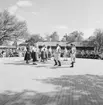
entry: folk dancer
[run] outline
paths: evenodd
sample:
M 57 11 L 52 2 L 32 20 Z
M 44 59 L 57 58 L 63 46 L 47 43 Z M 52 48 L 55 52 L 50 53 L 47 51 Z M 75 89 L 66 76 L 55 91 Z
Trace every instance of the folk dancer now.
M 33 45 L 32 50 L 31 56 L 33 60 L 33 64 L 36 65 L 36 63 L 35 63 L 37 60 L 37 50 L 36 45 Z
M 71 66 L 69 67 L 74 67 L 74 65 L 76 57 L 76 49 L 75 45 L 71 44 L 71 49 L 70 53 L 71 61 Z
M 39 53 L 40 53 L 38 44 L 36 44 L 36 51 L 37 61 L 39 61 Z
M 44 44 L 41 50 L 41 61 L 43 62 L 47 60 L 47 49 L 45 45 Z
M 29 63 L 29 61 L 31 58 L 30 46 L 28 44 L 26 47 L 26 51 L 25 55 L 24 60 L 26 60 L 26 63 Z
M 52 55 L 52 51 L 51 46 L 48 50 L 48 58 L 51 59 Z
M 45 59 L 47 62 L 48 58 L 48 50 L 46 45 L 45 47 L 45 53 L 46 59 Z
M 55 62 L 54 66 L 59 65 L 57 66 L 61 66 L 60 56 L 61 54 L 61 49 L 58 43 L 56 46 L 56 50 L 54 56 L 54 62 Z

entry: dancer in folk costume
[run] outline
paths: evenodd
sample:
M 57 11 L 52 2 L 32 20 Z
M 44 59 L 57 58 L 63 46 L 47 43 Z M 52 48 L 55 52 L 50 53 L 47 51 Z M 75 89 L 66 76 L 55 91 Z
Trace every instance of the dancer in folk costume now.
M 66 47 L 65 46 L 64 53 L 64 61 L 67 61 L 67 55 L 68 51 Z
M 48 58 L 51 59 L 52 55 L 52 51 L 51 46 L 48 50 Z
M 44 44 L 41 50 L 41 60 L 43 63 L 46 59 L 47 61 L 47 49 L 45 45 Z
M 26 47 L 26 51 L 24 59 L 26 62 L 27 63 L 29 63 L 29 60 L 31 60 L 31 55 L 29 43 Z
M 41 49 L 38 49 L 38 61 L 41 62 Z
M 43 47 L 41 49 L 41 62 L 44 62 L 44 44 Z
M 45 54 L 45 59 L 47 62 L 48 58 L 48 50 L 46 45 L 44 50 L 45 52 L 44 51 Z
M 36 51 L 37 61 L 39 61 L 39 56 L 40 50 L 38 44 L 36 42 Z
M 36 55 L 37 51 L 36 45 L 33 45 L 32 47 L 32 51 L 31 55 L 33 60 L 33 64 L 36 65 L 36 63 L 35 63 L 37 60 L 37 53 Z
M 70 53 L 71 61 L 71 66 L 69 67 L 74 67 L 74 65 L 76 57 L 76 48 L 74 44 L 71 44 L 71 49 Z
M 55 62 L 54 66 L 59 65 L 57 66 L 61 66 L 60 56 L 61 54 L 61 49 L 59 44 L 56 45 L 56 50 L 54 56 L 54 62 Z

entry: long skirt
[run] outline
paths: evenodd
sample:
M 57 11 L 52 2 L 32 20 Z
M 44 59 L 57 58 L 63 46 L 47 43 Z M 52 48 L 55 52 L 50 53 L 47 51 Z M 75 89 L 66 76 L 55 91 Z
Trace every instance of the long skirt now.
M 48 58 L 51 58 L 51 54 L 52 56 L 51 52 L 48 52 Z
M 41 58 L 42 60 L 46 60 L 47 59 L 47 55 L 43 50 L 41 53 Z
M 35 62 L 37 61 L 37 56 L 36 52 L 32 52 L 32 55 L 31 55 L 34 63 Z
M 26 60 L 26 61 L 31 59 L 31 52 L 30 51 L 26 51 L 25 55 L 24 60 Z

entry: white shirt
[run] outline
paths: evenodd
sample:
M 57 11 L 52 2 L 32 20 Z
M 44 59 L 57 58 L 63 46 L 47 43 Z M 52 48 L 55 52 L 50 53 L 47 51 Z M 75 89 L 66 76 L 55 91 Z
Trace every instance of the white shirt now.
M 61 48 L 58 46 L 56 49 L 56 53 L 61 53 Z
M 41 51 L 44 51 L 44 47 L 42 47 Z
M 72 48 L 71 51 L 72 49 L 72 54 L 76 54 L 76 47 L 72 47 Z
M 40 50 L 43 51 L 47 52 L 47 48 L 45 47 L 44 47 Z
M 68 52 L 66 47 L 65 49 L 65 53 L 67 53 Z
M 32 47 L 32 51 L 37 52 L 37 48 L 36 47 Z
M 52 52 L 52 50 L 53 49 L 49 48 L 49 52 Z

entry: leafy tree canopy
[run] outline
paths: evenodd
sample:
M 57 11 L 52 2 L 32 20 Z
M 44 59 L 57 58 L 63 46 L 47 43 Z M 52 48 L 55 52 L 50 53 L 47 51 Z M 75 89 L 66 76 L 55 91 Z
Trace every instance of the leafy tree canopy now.
M 24 21 L 20 21 L 15 17 L 17 16 L 12 15 L 6 10 L 4 10 L 4 11 L 0 13 L 0 45 L 4 44 L 3 43 L 3 41 L 8 40 L 10 41 L 11 40 L 23 39 L 27 38 L 28 35 L 26 22 Z

